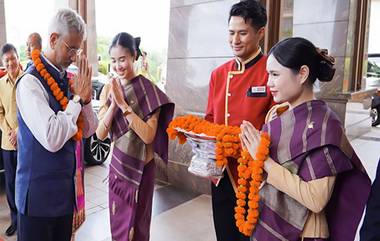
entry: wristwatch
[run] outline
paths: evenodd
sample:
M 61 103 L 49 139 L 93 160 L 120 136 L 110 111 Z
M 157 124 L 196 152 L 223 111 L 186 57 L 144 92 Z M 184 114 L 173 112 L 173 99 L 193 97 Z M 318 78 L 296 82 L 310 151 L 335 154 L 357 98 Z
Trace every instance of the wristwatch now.
M 133 111 L 131 107 L 129 105 L 123 113 L 123 116 L 126 116 L 132 113 Z
M 74 103 L 79 103 L 81 106 L 82 108 L 84 104 L 83 105 L 83 101 L 79 95 L 74 95 L 72 99 Z

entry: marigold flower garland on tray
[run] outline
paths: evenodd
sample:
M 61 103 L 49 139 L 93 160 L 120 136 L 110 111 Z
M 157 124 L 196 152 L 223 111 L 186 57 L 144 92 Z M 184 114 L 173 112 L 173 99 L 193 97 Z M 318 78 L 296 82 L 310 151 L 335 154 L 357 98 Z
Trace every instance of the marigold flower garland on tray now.
M 63 110 L 67 109 L 68 102 L 68 98 L 65 96 L 63 91 L 61 90 L 56 81 L 50 74 L 47 70 L 45 66 L 42 62 L 40 56 L 40 52 L 38 49 L 34 49 L 31 54 L 32 59 L 33 63 L 36 68 L 36 69 L 41 76 L 47 83 L 51 90 L 53 95 L 60 104 Z M 82 113 L 81 113 L 78 118 L 77 123 L 78 130 L 76 134 L 74 135 L 73 139 L 77 141 L 82 139 L 83 133 L 84 122 L 83 118 Z
M 227 164 L 227 157 L 232 157 L 236 159 L 239 157 L 241 148 L 240 143 L 239 135 L 240 131 L 239 127 L 220 125 L 214 124 L 207 121 L 198 117 L 191 115 L 181 116 L 174 119 L 169 125 L 167 132 L 170 139 L 175 139 L 177 136 L 180 144 L 184 144 L 186 141 L 186 137 L 182 132 L 178 132 L 175 128 L 180 128 L 184 130 L 189 132 L 193 132 L 197 134 L 204 134 L 212 137 L 216 137 L 216 146 L 215 150 L 216 158 L 216 165 L 221 168 Z
M 247 236 L 250 236 L 257 222 L 259 214 L 259 189 L 262 182 L 262 178 L 264 162 L 269 155 L 270 138 L 267 133 L 261 133 L 261 138 L 260 143 L 254 160 L 246 149 L 242 150 L 239 136 L 240 132 L 239 127 L 214 124 L 195 116 L 188 115 L 175 118 L 169 125 L 167 131 L 169 138 L 173 140 L 178 137 L 180 145 L 186 143 L 186 138 L 184 134 L 176 130 L 177 127 L 188 132 L 193 132 L 197 134 L 204 134 L 208 136 L 216 137 L 216 145 L 215 149 L 217 166 L 222 167 L 228 164 L 227 157 L 237 158 L 239 163 L 238 168 L 238 189 L 236 194 L 237 200 L 235 211 L 236 226 L 238 227 L 240 232 Z M 248 210 L 245 208 L 248 200 Z

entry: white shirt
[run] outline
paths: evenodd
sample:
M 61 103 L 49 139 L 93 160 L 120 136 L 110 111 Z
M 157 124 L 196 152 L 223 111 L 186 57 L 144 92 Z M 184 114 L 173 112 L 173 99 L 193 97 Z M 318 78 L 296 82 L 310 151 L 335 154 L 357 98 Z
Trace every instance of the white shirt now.
M 76 123 L 80 112 L 83 111 L 84 119 L 83 135 L 85 139 L 95 133 L 98 124 L 98 120 L 92 108 L 91 102 L 82 108 L 81 105 L 70 100 L 65 111 L 58 111 L 57 114 L 50 108 L 48 101 L 49 100 L 48 93 L 43 86 L 39 79 L 30 74 L 25 74 L 19 83 L 16 90 L 16 102 L 22 118 L 29 129 L 40 144 L 46 149 L 51 152 L 56 152 L 62 148 L 66 142 L 74 136 L 78 129 Z M 44 58 L 49 64 L 59 71 L 51 62 Z

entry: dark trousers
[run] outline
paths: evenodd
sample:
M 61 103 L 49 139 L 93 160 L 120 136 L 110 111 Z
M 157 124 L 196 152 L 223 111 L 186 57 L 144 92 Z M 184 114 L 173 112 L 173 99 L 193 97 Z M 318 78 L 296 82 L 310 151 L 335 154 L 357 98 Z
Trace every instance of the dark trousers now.
M 224 176 L 220 181 L 218 187 L 212 184 L 212 201 L 213 215 L 214 225 L 216 233 L 217 241 L 249 241 L 249 237 L 243 235 L 239 231 L 236 225 L 236 221 L 234 217 L 235 212 L 234 209 L 236 204 L 236 200 L 235 193 L 228 175 L 225 170 Z
M 371 192 L 367 203 L 366 212 L 362 227 L 360 231 L 360 241 L 380 241 L 380 164 L 378 164 L 377 169 L 375 181 L 372 185 Z
M 11 151 L 3 150 L 2 149 L 5 174 L 5 186 L 8 204 L 10 209 L 11 219 L 11 224 L 16 226 L 17 222 L 17 210 L 15 202 L 15 180 L 17 165 L 17 151 Z
M 73 214 L 60 217 L 31 217 L 26 215 L 18 214 L 18 219 L 17 241 L 71 241 L 72 232 Z

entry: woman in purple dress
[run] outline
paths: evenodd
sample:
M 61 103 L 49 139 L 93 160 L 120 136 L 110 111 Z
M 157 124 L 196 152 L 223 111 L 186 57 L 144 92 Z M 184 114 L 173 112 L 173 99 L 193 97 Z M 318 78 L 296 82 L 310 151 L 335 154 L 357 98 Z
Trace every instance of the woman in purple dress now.
M 334 58 L 328 55 L 326 50 L 321 50 L 317 48 L 308 40 L 301 38 L 289 38 L 278 43 L 270 50 L 267 65 L 269 75 L 268 85 L 276 103 L 285 103 L 274 107 L 268 114 L 262 131 L 268 132 L 271 139 L 270 152 L 264 166 L 267 177 L 260 190 L 260 214 L 258 222 L 251 236 L 251 240 L 263 241 L 282 240 L 296 241 L 301 240 L 308 241 L 312 240 L 353 241 L 355 237 L 356 231 L 370 191 L 370 180 L 361 163 L 344 133 L 344 129 L 337 115 L 322 100 L 316 100 L 313 91 L 313 85 L 316 80 L 325 81 L 331 81 L 335 73 L 334 64 Z M 253 157 L 260 141 L 259 132 L 249 122 L 244 122 L 241 127 L 242 131 L 241 139 Z
M 104 87 L 100 98 L 101 104 L 99 112 L 99 126 L 96 133 L 99 139 L 104 139 L 110 133 L 114 143 L 109 175 L 109 205 L 112 240 L 119 241 L 149 241 L 155 167 L 154 153 L 157 153 L 160 158 L 166 162 L 168 157 L 168 140 L 166 129 L 173 115 L 174 105 L 163 92 L 155 86 L 152 82 L 141 75 L 137 75 L 134 70 L 134 63 L 141 54 L 139 47 L 140 39 L 133 38 L 130 34 L 123 32 L 115 36 L 109 49 L 113 71 L 117 74 L 118 78 L 111 78 L 110 83 Z

